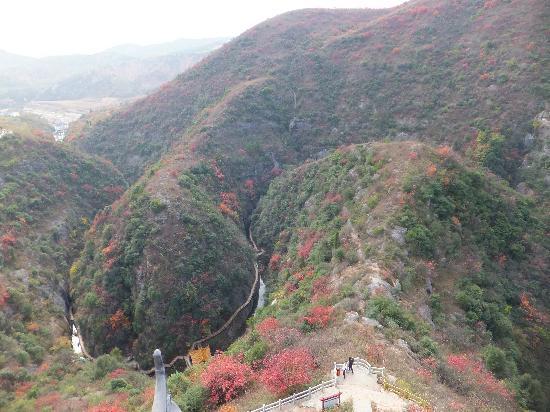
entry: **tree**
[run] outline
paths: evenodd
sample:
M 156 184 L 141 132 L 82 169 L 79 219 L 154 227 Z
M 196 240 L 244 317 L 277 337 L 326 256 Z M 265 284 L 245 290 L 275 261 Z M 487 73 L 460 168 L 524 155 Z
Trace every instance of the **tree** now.
M 201 375 L 201 382 L 208 390 L 210 394 L 210 402 L 215 405 L 229 401 L 243 392 L 251 377 L 252 371 L 250 367 L 231 356 L 225 355 L 220 353 L 215 355 L 207 367 Z
M 264 369 L 261 374 L 260 379 L 263 384 L 273 393 L 277 395 L 282 395 L 297 389 L 311 381 L 311 373 L 315 368 L 315 361 L 313 356 L 307 348 L 288 348 L 264 360 Z

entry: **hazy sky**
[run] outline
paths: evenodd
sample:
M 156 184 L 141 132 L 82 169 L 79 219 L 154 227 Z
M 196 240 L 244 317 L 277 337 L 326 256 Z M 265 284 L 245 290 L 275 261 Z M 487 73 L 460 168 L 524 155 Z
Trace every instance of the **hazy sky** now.
M 263 20 L 289 10 L 311 7 L 346 8 L 358 8 L 362 7 L 377 8 L 390 7 L 404 2 L 404 0 L 0 0 L 0 49 L 14 53 L 39 57 L 49 55 L 80 53 L 94 53 L 115 45 L 127 43 L 148 44 L 163 42 L 185 37 L 191 38 L 235 36 Z

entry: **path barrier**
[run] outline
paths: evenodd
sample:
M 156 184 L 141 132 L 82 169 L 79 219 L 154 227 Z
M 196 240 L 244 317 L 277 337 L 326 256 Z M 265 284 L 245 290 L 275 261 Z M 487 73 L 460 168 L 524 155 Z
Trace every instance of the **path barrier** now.
M 412 392 L 408 390 L 395 385 L 391 384 L 384 378 L 382 381 L 382 385 L 384 389 L 392 392 L 405 399 L 411 400 L 429 412 L 433 411 L 433 407 L 431 405 L 427 400 Z
M 336 378 L 332 378 L 332 379 L 322 382 L 316 386 L 310 387 L 303 391 L 292 395 L 286 398 L 280 399 L 272 403 L 262 405 L 262 407 L 255 409 L 249 412 L 265 412 L 280 408 L 286 405 L 292 404 L 299 400 L 309 398 L 315 393 L 322 390 L 336 385 Z
M 337 369 L 342 369 L 346 368 L 348 364 L 347 362 L 339 363 L 334 362 L 334 367 L 332 371 L 332 379 L 322 382 L 316 386 L 310 387 L 303 391 L 292 395 L 286 398 L 280 399 L 269 404 L 265 404 L 261 407 L 248 412 L 265 412 L 280 408 L 285 405 L 292 404 L 299 400 L 311 398 L 312 394 L 322 390 L 333 386 L 337 386 L 338 380 L 336 373 Z M 359 366 L 368 370 L 369 374 L 376 374 L 383 377 L 385 369 L 384 367 L 381 368 L 372 366 L 369 362 L 363 359 L 356 357 L 354 360 L 354 366 Z

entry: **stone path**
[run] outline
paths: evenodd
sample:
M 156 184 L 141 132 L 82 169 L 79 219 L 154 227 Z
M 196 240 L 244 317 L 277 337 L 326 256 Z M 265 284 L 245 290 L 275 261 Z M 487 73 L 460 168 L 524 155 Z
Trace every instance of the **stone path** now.
M 404 411 L 409 403 L 395 394 L 384 390 L 382 386 L 378 384 L 374 374 L 369 374 L 367 370 L 361 367 L 354 367 L 355 373 L 346 375 L 346 379 L 341 379 L 336 387 L 329 388 L 314 394 L 311 399 L 302 401 L 299 405 L 282 409 L 289 412 L 321 411 L 321 403 L 320 399 L 342 391 L 342 401 L 353 401 L 354 412 L 371 412 L 371 402 L 376 403 L 377 411 L 384 412 L 400 412 Z

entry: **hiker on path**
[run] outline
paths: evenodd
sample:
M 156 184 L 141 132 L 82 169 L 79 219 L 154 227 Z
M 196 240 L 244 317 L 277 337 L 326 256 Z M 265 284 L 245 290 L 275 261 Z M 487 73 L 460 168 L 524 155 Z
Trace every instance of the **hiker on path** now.
M 350 357 L 349 356 L 348 365 L 348 370 L 351 371 L 352 375 L 354 373 L 353 368 L 354 358 Z

